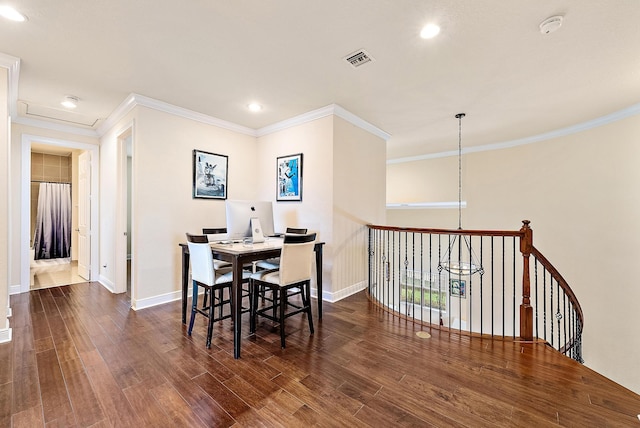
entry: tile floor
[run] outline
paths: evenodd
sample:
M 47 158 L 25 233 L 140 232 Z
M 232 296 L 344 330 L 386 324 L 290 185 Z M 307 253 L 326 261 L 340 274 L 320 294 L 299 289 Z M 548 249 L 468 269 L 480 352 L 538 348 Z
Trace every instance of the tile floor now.
M 67 259 L 44 260 L 32 261 L 30 271 L 30 289 L 38 289 L 84 282 L 87 281 L 78 275 L 77 261 L 71 261 Z

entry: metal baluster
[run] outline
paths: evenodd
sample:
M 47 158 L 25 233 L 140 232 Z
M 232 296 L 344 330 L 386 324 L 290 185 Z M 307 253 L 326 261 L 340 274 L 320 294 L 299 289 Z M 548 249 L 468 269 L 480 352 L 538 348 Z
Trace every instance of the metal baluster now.
M 491 296 L 491 333 L 492 337 L 495 333 L 494 324 L 495 311 L 494 306 L 494 286 L 495 282 L 494 269 L 494 238 L 492 235 L 491 240 Z

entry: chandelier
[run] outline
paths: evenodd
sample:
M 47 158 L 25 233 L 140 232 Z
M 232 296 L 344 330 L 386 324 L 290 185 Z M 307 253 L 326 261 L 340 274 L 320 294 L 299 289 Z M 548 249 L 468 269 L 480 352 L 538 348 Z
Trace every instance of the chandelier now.
M 484 270 L 481 264 L 477 262 L 477 258 L 471 246 L 470 237 L 463 235 L 453 235 L 453 239 L 449 234 L 449 241 L 447 249 L 439 262 L 438 267 L 439 271 L 445 270 L 451 274 L 459 276 L 469 276 L 478 273 L 483 274 Z M 462 159 L 461 136 L 461 126 L 462 120 L 465 116 L 465 113 L 459 113 L 455 115 L 459 122 L 458 149 L 458 230 L 462 230 L 461 222 L 462 202 Z

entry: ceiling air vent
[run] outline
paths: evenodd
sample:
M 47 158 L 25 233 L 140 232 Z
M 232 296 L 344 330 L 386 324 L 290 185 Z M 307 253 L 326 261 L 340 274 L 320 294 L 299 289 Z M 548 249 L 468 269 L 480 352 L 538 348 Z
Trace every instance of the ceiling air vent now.
M 359 67 L 374 60 L 370 54 L 364 50 L 359 50 L 348 55 L 344 58 L 349 64 L 355 68 Z

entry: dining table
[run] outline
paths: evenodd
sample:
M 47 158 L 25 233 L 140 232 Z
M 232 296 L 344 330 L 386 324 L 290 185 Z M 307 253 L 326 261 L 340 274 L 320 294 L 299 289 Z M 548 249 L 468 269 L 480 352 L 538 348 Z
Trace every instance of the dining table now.
M 232 319 L 241 320 L 242 304 L 242 273 L 244 266 L 253 262 L 270 258 L 279 257 L 284 241 L 284 237 L 268 237 L 262 242 L 256 243 L 241 241 L 214 241 L 210 243 L 213 258 L 231 263 L 231 268 L 233 272 L 233 278 L 231 291 L 232 295 Z M 190 257 L 187 243 L 180 243 L 182 255 L 182 275 L 181 279 L 182 293 L 182 323 L 186 325 Z M 322 274 L 324 242 L 316 242 L 314 247 L 316 275 L 318 318 L 322 320 Z M 241 350 L 242 322 L 233 322 L 234 340 L 234 358 L 240 358 Z

